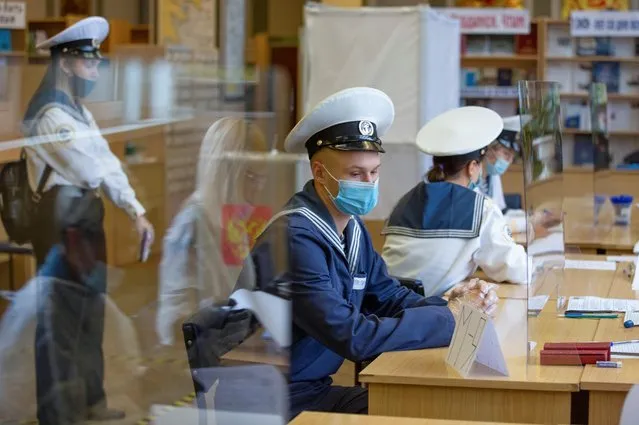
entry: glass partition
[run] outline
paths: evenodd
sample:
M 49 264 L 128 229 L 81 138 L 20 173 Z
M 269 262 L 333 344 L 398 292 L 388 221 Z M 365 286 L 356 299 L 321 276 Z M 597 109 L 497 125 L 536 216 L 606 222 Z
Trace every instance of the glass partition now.
M 287 244 L 276 231 L 259 239 L 272 217 L 307 180 L 310 172 L 306 155 L 288 155 L 277 150 L 290 123 L 291 75 L 281 68 L 244 71 L 240 97 L 226 98 L 221 87 L 227 83 L 213 52 L 198 52 L 187 49 L 143 46 L 113 51 L 92 93 L 77 104 L 69 100 L 62 109 L 72 117 L 49 128 L 38 113 L 30 113 L 22 123 L 23 111 L 15 110 L 25 133 L 0 144 L 3 162 L 18 161 L 22 147 L 26 149 L 28 171 L 38 181 L 44 166 L 41 158 L 60 158 L 63 151 L 67 162 L 53 164 L 55 172 L 39 199 L 39 216 L 29 225 L 30 238 L 7 246 L 17 252 L 10 284 L 0 287 L 0 421 L 29 422 L 39 417 L 41 423 L 71 423 L 82 418 L 123 419 L 123 423 L 194 423 L 208 415 L 221 423 L 286 424 L 288 417 L 288 347 L 290 343 L 290 310 L 287 287 L 278 279 L 287 268 Z M 24 79 L 37 80 L 48 74 L 49 91 L 64 77 L 57 61 L 43 60 L 26 69 Z M 266 258 L 250 255 L 257 245 L 270 253 Z M 27 100 L 39 99 L 35 84 Z
M 541 81 L 519 81 L 519 104 L 522 128 L 521 135 L 524 176 L 524 198 L 527 226 L 528 284 L 528 339 L 530 350 L 528 358 L 531 365 L 540 364 L 539 353 L 545 342 L 541 330 L 551 325 L 562 305 L 563 268 L 565 259 L 563 201 L 563 165 L 559 88 L 557 83 Z

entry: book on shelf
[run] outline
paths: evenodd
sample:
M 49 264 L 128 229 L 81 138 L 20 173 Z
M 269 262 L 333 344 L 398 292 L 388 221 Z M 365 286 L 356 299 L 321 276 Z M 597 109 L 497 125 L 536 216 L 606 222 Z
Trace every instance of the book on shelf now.
M 506 56 L 515 55 L 515 41 L 513 36 L 509 35 L 496 35 L 489 38 L 490 55 Z
M 537 55 L 537 25 L 531 25 L 529 34 L 520 34 L 515 36 L 515 42 L 516 50 L 517 54 L 524 55 Z
M 564 63 L 560 62 L 554 62 L 546 65 L 546 75 L 545 79 L 548 81 L 553 81 L 558 83 L 560 93 L 569 93 L 573 91 L 573 63 L 567 62 Z
M 619 93 L 620 73 L 620 62 L 593 62 L 592 67 L 592 82 L 604 83 L 608 93 Z
M 574 56 L 573 39 L 570 34 L 570 28 L 565 26 L 549 26 L 547 33 L 547 55 L 553 57 L 570 57 Z
M 465 55 L 474 56 L 486 56 L 490 55 L 490 41 L 489 36 L 485 35 L 471 35 L 462 36 L 462 51 Z
M 8 52 L 12 50 L 12 35 L 10 30 L 8 29 L 0 29 L 0 51 L 3 52 Z
M 613 46 L 610 37 L 579 37 L 576 41 L 576 56 L 613 56 Z
M 592 63 L 573 63 L 573 71 L 572 78 L 573 86 L 572 93 L 588 93 L 589 91 L 592 80 Z
M 576 130 L 589 128 L 590 119 L 589 118 L 590 111 L 588 107 L 588 103 L 585 101 L 570 101 L 562 105 L 562 115 L 564 118 L 563 126 L 567 129 L 576 129 Z
M 639 64 L 627 63 L 622 63 L 620 66 L 620 71 L 619 92 L 625 94 L 635 94 L 639 93 Z
M 574 139 L 573 162 L 574 165 L 593 165 L 593 147 L 592 136 L 589 134 L 577 134 Z

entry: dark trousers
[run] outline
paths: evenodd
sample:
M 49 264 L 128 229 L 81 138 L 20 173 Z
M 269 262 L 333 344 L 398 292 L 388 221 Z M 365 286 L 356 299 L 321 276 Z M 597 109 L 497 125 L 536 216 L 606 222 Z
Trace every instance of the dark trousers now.
M 368 390 L 359 386 L 347 387 L 330 385 L 326 386 L 318 382 L 309 383 L 308 390 L 301 394 L 297 392 L 291 399 L 291 408 L 290 421 L 303 411 L 311 411 L 341 413 L 360 414 L 368 414 Z
M 35 343 L 36 376 L 38 415 L 40 425 L 65 425 L 81 422 L 86 419 L 89 407 L 107 404 L 103 385 L 104 377 L 104 362 L 102 346 L 104 330 L 105 294 L 94 287 L 88 287 L 82 282 L 71 281 L 66 277 L 54 277 L 57 270 L 64 270 L 65 256 L 52 248 L 60 246 L 62 232 L 61 223 L 71 207 L 73 198 L 88 196 L 88 202 L 100 204 L 88 209 L 90 216 L 86 219 L 95 220 L 98 228 L 102 229 L 104 211 L 101 199 L 74 187 L 55 187 L 44 194 L 38 206 L 36 227 L 32 241 L 39 271 L 38 284 L 38 308 Z M 105 240 L 103 229 L 96 242 L 99 246 L 96 252 L 105 257 Z M 97 258 L 105 263 L 107 258 Z

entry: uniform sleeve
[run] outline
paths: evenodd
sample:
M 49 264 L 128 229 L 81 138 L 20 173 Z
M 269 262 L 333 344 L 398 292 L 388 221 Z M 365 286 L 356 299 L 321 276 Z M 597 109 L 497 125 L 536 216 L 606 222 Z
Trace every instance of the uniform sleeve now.
M 99 145 L 102 152 L 101 156 L 105 170 L 105 176 L 102 182 L 102 188 L 107 195 L 118 207 L 122 209 L 133 219 L 145 214 L 145 209 L 137 199 L 136 195 L 129 182 L 129 180 L 124 171 L 120 161 L 109 148 L 108 142 L 101 137 Z M 97 124 L 89 111 L 85 109 L 85 114 L 89 116 L 93 128 L 97 131 L 99 131 Z
M 144 215 L 145 209 L 137 199 L 134 191 L 131 186 L 119 160 L 110 150 L 106 141 L 103 148 L 102 163 L 105 170 L 105 174 L 102 183 L 102 188 L 109 198 L 119 207 L 125 211 L 132 219 Z
M 527 275 L 527 256 L 523 246 L 516 244 L 512 238 L 509 226 L 495 204 L 486 199 L 484 206 L 484 214 L 480 234 L 480 247 L 474 254 L 473 258 L 476 264 L 481 267 L 489 278 L 498 282 L 509 282 L 519 284 L 525 284 Z
M 93 150 L 90 138 L 97 136 L 90 134 L 82 134 L 79 130 L 75 119 L 59 108 L 51 108 L 38 120 L 35 129 L 37 135 L 44 139 L 31 147 L 41 158 L 45 162 L 66 180 L 73 184 L 84 187 L 97 188 L 100 184 L 104 177 L 104 170 Z
M 340 355 L 354 361 L 366 359 L 387 351 L 391 351 L 445 346 L 449 344 L 455 326 L 454 319 L 449 309 L 444 306 L 427 306 L 411 308 L 398 312 L 394 317 L 382 317 L 375 315 L 364 315 L 336 289 L 341 287 L 340 282 L 334 282 L 335 276 L 331 276 L 326 265 L 326 254 L 314 235 L 306 229 L 291 227 L 289 231 L 288 248 L 290 269 L 286 274 L 285 280 L 290 283 L 294 323 L 310 336 Z M 387 302 L 404 291 L 392 290 L 387 292 L 379 291 L 377 296 Z M 380 285 L 389 282 L 379 282 Z
M 364 301 L 364 307 L 367 313 L 373 314 L 382 317 L 392 317 L 408 308 L 435 305 L 443 306 L 447 305 L 446 301 L 438 297 L 432 297 L 424 298 L 411 290 L 403 286 L 394 278 L 389 276 L 386 265 L 383 259 L 371 247 L 368 258 L 372 258 L 372 265 L 369 271 L 368 286 Z
M 527 224 L 525 215 L 523 210 L 508 210 L 505 215 L 505 218 L 510 228 L 513 233 L 525 233 L 527 228 Z

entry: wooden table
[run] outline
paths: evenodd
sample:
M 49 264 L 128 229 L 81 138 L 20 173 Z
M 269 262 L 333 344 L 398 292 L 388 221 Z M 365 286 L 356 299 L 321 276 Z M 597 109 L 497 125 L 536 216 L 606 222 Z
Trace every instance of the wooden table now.
M 549 302 L 538 317 L 527 317 L 527 300 L 508 298 L 501 295 L 499 310 L 494 322 L 511 376 L 503 377 L 479 368 L 471 377 L 463 378 L 445 363 L 447 348 L 384 353 L 360 373 L 360 381 L 369 384 L 369 413 L 379 415 L 457 420 L 474 420 L 528 423 L 570 423 L 572 395 L 580 390 L 583 366 L 560 366 L 544 367 L 539 365 L 538 352 L 545 342 L 589 341 L 594 339 L 599 320 L 577 320 L 558 317 L 556 313 L 556 303 Z M 617 272 L 574 270 L 549 270 L 540 287 L 548 289 L 550 294 L 577 295 L 590 291 L 607 296 Z M 527 356 L 528 339 L 537 343 L 535 349 Z M 583 260 L 595 258 L 580 256 Z
M 352 415 L 318 412 L 304 412 L 289 424 L 294 425 L 505 425 L 494 422 L 481 422 L 453 421 L 430 419 L 402 418 L 397 418 L 385 416 Z
M 611 369 L 599 368 L 589 365 L 585 367 L 581 380 L 581 389 L 589 392 L 589 423 L 599 425 L 615 425 L 619 423 L 622 408 L 627 393 L 632 386 L 639 383 L 639 358 L 620 358 L 623 364 L 621 369 Z M 628 329 L 623 327 L 623 318 L 618 319 L 600 320 L 597 329 L 594 339 L 602 341 L 618 341 L 634 339 L 639 339 L 639 326 Z M 619 268 L 607 297 L 615 298 L 636 299 L 639 294 L 631 289 L 631 281 Z
M 263 331 L 258 331 L 234 349 L 222 356 L 221 360 L 226 365 L 261 364 L 267 364 L 275 366 L 282 370 L 287 371 L 289 364 L 289 357 L 288 350 L 280 349 L 272 339 L 267 339 L 263 338 Z

